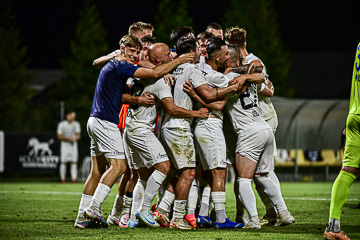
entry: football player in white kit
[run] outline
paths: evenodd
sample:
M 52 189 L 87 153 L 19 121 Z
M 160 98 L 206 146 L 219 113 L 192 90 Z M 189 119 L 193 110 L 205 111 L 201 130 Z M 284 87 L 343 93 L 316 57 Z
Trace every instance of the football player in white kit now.
M 236 150 L 235 170 L 237 174 L 237 182 L 239 191 L 237 193 L 240 200 L 249 214 L 250 220 L 245 224 L 245 228 L 253 228 L 260 229 L 261 227 L 257 212 L 255 195 L 251 187 L 251 181 L 253 177 L 260 183 L 267 193 L 271 193 L 269 196 L 272 202 L 276 207 L 279 214 L 279 221 L 290 224 L 293 220 L 291 215 L 286 206 L 279 189 L 273 181 L 268 175 L 271 169 L 274 157 L 274 136 L 270 125 L 261 117 L 257 93 L 257 88 L 256 84 L 250 83 L 247 87 L 246 91 L 242 94 L 236 94 L 229 96 L 226 108 L 233 125 L 233 127 L 238 137 L 237 141 Z M 238 52 L 237 57 L 228 63 L 230 64 L 236 62 L 240 54 Z M 234 77 L 239 75 L 234 73 L 228 73 L 229 77 Z
M 232 28 L 226 31 L 226 40 L 231 43 L 237 45 L 237 50 L 244 59 L 245 65 L 257 61 L 263 66 L 262 71 L 265 77 L 265 82 L 257 86 L 259 105 L 262 117 L 270 126 L 274 135 L 274 157 L 275 157 L 277 153 L 275 137 L 275 134 L 278 123 L 277 115 L 274 107 L 270 99 L 274 93 L 274 89 L 272 83 L 269 81 L 265 66 L 260 59 L 251 53 L 249 55 L 246 49 L 246 30 L 238 28 Z M 278 217 L 277 210 L 270 198 L 269 193 L 265 192 L 264 186 L 267 182 L 267 178 L 256 177 L 256 174 L 254 179 L 257 191 L 266 208 L 266 215 L 261 220 L 260 225 L 275 224 L 275 226 L 286 225 L 296 221 L 290 213 L 290 217 L 280 216 Z M 268 176 L 277 186 L 280 194 L 279 197 L 282 198 L 279 179 L 277 177 L 274 171 L 274 158 L 273 158 Z M 266 181 L 262 185 L 261 181 Z
M 209 115 L 209 118 L 196 121 L 194 132 L 195 141 L 199 151 L 201 164 L 204 171 L 211 171 L 211 175 L 212 179 L 211 184 L 211 195 L 214 205 L 216 213 L 216 221 L 214 225 L 217 228 L 239 228 L 243 226 L 243 224 L 231 222 L 227 219 L 225 211 L 226 194 L 225 189 L 226 169 L 227 165 L 226 160 L 226 146 L 225 139 L 222 128 L 223 124 L 223 115 L 221 110 L 225 106 L 226 100 L 225 98 L 217 103 L 212 109 Z M 228 50 L 224 41 L 219 38 L 214 38 L 208 41 L 207 50 L 208 57 L 201 70 L 210 88 L 222 88 L 227 87 L 228 80 L 225 80 L 225 75 L 217 71 L 221 68 L 225 68 L 227 61 L 229 57 Z M 209 216 L 202 216 L 199 214 L 197 218 L 198 224 L 206 227 L 206 223 L 211 223 Z M 210 108 L 210 106 L 200 100 L 201 103 Z
M 130 121 L 127 122 L 124 137 L 129 153 L 130 166 L 134 166 L 134 169 L 138 170 L 140 182 L 145 190 L 143 196 L 142 201 L 136 213 L 137 217 L 143 221 L 147 225 L 151 227 L 159 227 L 159 225 L 154 219 L 150 211 L 150 205 L 161 185 L 170 171 L 170 163 L 166 153 L 162 145 L 154 133 L 155 123 L 157 114 L 156 107 L 130 106 L 130 110 L 129 115 Z M 174 117 L 183 117 L 185 116 L 206 118 L 208 113 L 207 109 L 203 109 L 199 111 L 195 111 L 183 109 L 175 105 L 172 99 L 171 87 L 167 85 L 163 79 L 159 79 L 156 83 L 146 86 L 146 81 L 134 81 L 131 87 L 131 91 L 137 95 L 141 95 L 144 93 L 150 93 L 155 96 L 158 100 L 162 102 L 166 109 L 171 109 L 170 114 Z M 169 49 L 167 45 L 162 43 L 158 43 L 151 46 L 149 50 L 149 55 L 151 62 L 157 66 L 171 61 L 172 57 Z M 151 166 L 155 168 L 155 171 L 150 170 Z

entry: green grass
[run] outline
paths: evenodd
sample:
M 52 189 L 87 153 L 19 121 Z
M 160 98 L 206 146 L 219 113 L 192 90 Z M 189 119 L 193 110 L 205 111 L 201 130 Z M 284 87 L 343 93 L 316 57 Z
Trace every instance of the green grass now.
M 52 238 L 63 239 L 171 239 L 274 239 L 321 239 L 328 220 L 331 187 L 333 183 L 289 183 L 285 182 L 281 184 L 283 196 L 289 209 L 296 219 L 296 223 L 290 226 L 282 227 L 266 226 L 259 230 L 250 230 L 246 229 L 232 230 L 197 229 L 193 231 L 181 231 L 174 229 L 124 229 L 117 227 L 110 227 L 106 229 L 88 229 L 82 230 L 73 228 L 73 224 L 76 217 L 83 184 L 32 183 L 0 183 L 0 239 L 48 239 Z M 360 211 L 347 208 L 360 202 L 360 182 L 355 182 L 351 188 L 347 202 L 344 207 L 341 221 L 343 230 L 353 239 L 360 239 Z M 235 218 L 235 197 L 232 190 L 233 185 L 228 183 L 226 210 L 231 221 Z M 106 218 L 110 213 L 117 189 L 115 185 L 111 193 L 102 206 Z M 258 197 L 257 200 L 259 216 L 263 215 L 265 210 Z

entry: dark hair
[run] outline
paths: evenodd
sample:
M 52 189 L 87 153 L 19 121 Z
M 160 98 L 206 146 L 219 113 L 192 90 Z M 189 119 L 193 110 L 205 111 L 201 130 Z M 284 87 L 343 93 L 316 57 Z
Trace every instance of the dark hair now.
M 172 44 L 173 44 L 176 48 L 178 40 L 183 37 L 185 37 L 189 34 L 191 33 L 194 34 L 194 32 L 191 26 L 182 26 L 184 27 L 179 27 L 175 29 L 172 31 L 170 36 Z
M 152 44 L 156 43 L 155 42 L 155 37 L 151 37 L 147 35 L 141 38 L 141 42 L 144 44 L 148 42 L 150 42 Z
M 208 43 L 207 46 L 207 52 L 209 59 L 213 59 L 218 52 L 221 51 L 221 47 L 226 45 L 225 41 L 220 38 L 216 37 L 212 38 L 210 38 Z
M 213 33 L 205 31 L 206 32 L 202 32 L 198 34 L 196 38 L 198 40 L 196 41 L 203 40 L 213 38 L 215 37 Z
M 213 23 L 208 24 L 206 28 L 206 30 L 207 32 L 209 28 L 215 29 L 218 30 L 222 30 L 222 29 L 221 25 L 215 22 L 211 22 Z
M 178 56 L 185 53 L 190 53 L 191 50 L 196 51 L 197 45 L 197 39 L 196 41 L 195 37 L 182 37 L 184 38 L 180 38 L 177 43 L 178 43 L 176 47 L 176 52 Z
M 76 112 L 72 109 L 69 109 L 71 110 L 67 110 L 65 113 L 65 117 L 66 116 L 71 113 L 75 113 Z

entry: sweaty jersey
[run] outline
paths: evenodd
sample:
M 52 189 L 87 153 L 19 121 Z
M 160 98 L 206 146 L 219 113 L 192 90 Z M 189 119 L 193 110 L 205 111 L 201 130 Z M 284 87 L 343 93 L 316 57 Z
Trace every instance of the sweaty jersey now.
M 127 134 L 132 135 L 138 135 L 150 131 L 154 131 L 155 126 L 155 122 L 157 115 L 157 106 L 163 98 L 172 97 L 171 91 L 171 87 L 166 84 L 164 78 L 161 78 L 153 84 L 147 85 L 146 82 L 147 80 L 142 79 L 140 82 L 138 79 L 133 79 L 130 83 L 131 85 L 130 90 L 130 94 L 136 96 L 140 96 L 145 93 L 151 93 L 156 99 L 156 105 L 149 107 L 142 106 L 138 105 L 130 105 L 128 113 L 128 119 L 132 119 L 126 122 L 126 128 Z
M 360 44 L 359 42 L 357 49 L 355 57 L 355 61 L 354 64 L 352 82 L 351 91 L 350 102 L 349 113 L 358 114 L 360 114 Z
M 183 86 L 185 82 L 191 80 L 194 87 L 195 88 L 207 83 L 206 82 L 200 70 L 198 65 L 190 63 L 185 63 L 180 65 L 176 68 L 172 74 L 176 77 L 176 81 L 174 86 L 172 88 L 172 92 L 174 103 L 178 106 L 188 110 L 193 110 L 193 104 L 192 100 L 184 90 L 183 92 Z M 192 118 L 179 118 L 173 117 L 165 113 L 165 118 L 162 127 L 165 128 L 172 128 L 191 129 L 190 127 L 192 122 Z
M 119 62 L 113 59 L 108 62 L 101 70 L 97 81 L 90 117 L 94 117 L 114 123 L 117 125 L 119 123 L 119 119 L 118 115 L 122 105 L 121 101 L 122 97 L 123 89 L 127 79 L 133 76 L 138 67 L 132 65 L 126 62 Z
M 211 66 L 205 63 L 199 66 L 203 75 L 210 88 L 224 88 L 228 86 L 229 79 L 225 79 L 228 78 L 223 74 L 215 70 L 213 70 Z M 222 120 L 223 120 L 223 115 L 222 111 L 210 110 L 210 113 L 216 115 Z M 201 107 L 201 103 L 197 103 L 197 108 Z
M 247 86 L 246 91 L 242 94 L 234 94 L 228 95 L 228 100 L 226 106 L 226 110 L 232 122 L 235 132 L 241 135 L 245 133 L 252 133 L 261 130 L 265 129 L 270 128 L 269 124 L 261 117 L 257 93 L 257 88 L 256 84 L 252 83 Z M 227 76 L 231 79 L 241 75 L 236 73 L 230 72 Z
M 267 97 L 261 94 L 258 94 L 259 103 L 260 107 L 261 115 L 266 121 L 271 119 L 275 117 L 277 117 L 275 109 L 269 97 Z M 262 61 L 257 57 L 251 53 L 246 57 L 246 59 L 249 65 L 253 60 L 260 60 L 263 66 L 263 68 L 262 72 L 265 77 L 265 82 L 257 85 L 257 89 L 258 93 L 262 91 L 266 86 L 265 84 L 269 83 L 268 82 L 268 75 L 266 71 L 266 68 Z

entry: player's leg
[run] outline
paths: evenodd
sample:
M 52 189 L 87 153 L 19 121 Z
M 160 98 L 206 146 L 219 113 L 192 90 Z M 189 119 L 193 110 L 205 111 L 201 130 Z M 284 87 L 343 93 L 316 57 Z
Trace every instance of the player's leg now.
M 121 177 L 118 186 L 118 192 L 115 198 L 111 214 L 109 216 L 107 219 L 107 223 L 110 225 L 115 225 L 119 226 L 121 214 L 122 214 L 123 204 L 123 198 L 125 193 L 125 189 L 126 185 L 130 178 L 130 170 L 128 167 L 127 169 L 123 175 Z
M 91 222 L 84 218 L 83 213 L 85 209 L 85 208 L 89 207 L 93 196 L 97 186 L 103 173 L 105 172 L 108 166 L 108 164 L 104 155 L 99 155 L 101 156 L 91 156 L 91 168 L 90 173 L 84 185 L 82 195 L 79 206 L 78 213 L 74 226 L 74 227 L 83 228 L 92 227 Z
M 169 181 L 166 185 L 167 186 L 163 196 L 160 202 L 158 203 L 156 208 L 154 212 L 154 215 L 156 219 L 161 225 L 165 227 L 169 227 L 170 225 L 170 214 L 175 198 L 175 188 L 177 181 L 177 180 L 174 174 L 172 174 L 168 177 Z
M 66 183 L 66 174 L 67 166 L 67 162 L 63 162 L 63 160 L 60 164 L 59 170 L 60 178 L 61 183 Z
M 195 214 L 195 211 L 198 199 L 199 193 L 199 184 L 197 178 L 195 177 L 190 187 L 187 202 L 186 213 L 184 219 L 194 228 L 198 227 L 197 226 Z
M 256 200 L 255 195 L 251 187 L 252 178 L 254 174 L 256 167 L 257 163 L 244 156 L 243 156 L 236 152 L 236 170 L 238 178 L 235 180 L 238 182 L 239 190 L 239 194 L 238 196 L 242 204 L 243 204 L 249 215 L 249 222 L 243 227 L 248 228 L 253 228 L 260 229 L 261 227 L 258 216 L 256 205 Z
M 325 231 L 324 236 L 325 239 L 332 239 L 331 236 L 340 236 L 345 235 L 341 230 L 340 221 L 342 209 L 349 193 L 349 189 L 356 177 L 359 172 L 360 160 L 360 118 L 358 115 L 350 114 L 347 119 L 346 130 L 346 141 L 344 154 L 343 165 L 341 170 L 333 185 L 331 193 L 331 198 L 329 220 L 328 226 Z
M 110 193 L 111 188 L 118 178 L 125 172 L 127 167 L 124 159 L 107 158 L 107 160 L 110 164 L 110 166 L 101 177 L 99 183 L 96 188 L 89 207 L 84 210 L 84 213 L 87 217 L 96 221 L 101 225 L 107 227 L 107 223 L 104 219 L 102 213 L 101 206 L 104 201 Z
M 78 182 L 77 178 L 78 180 L 78 169 L 77 162 L 70 162 L 70 170 L 71 178 L 73 183 L 77 183 Z

